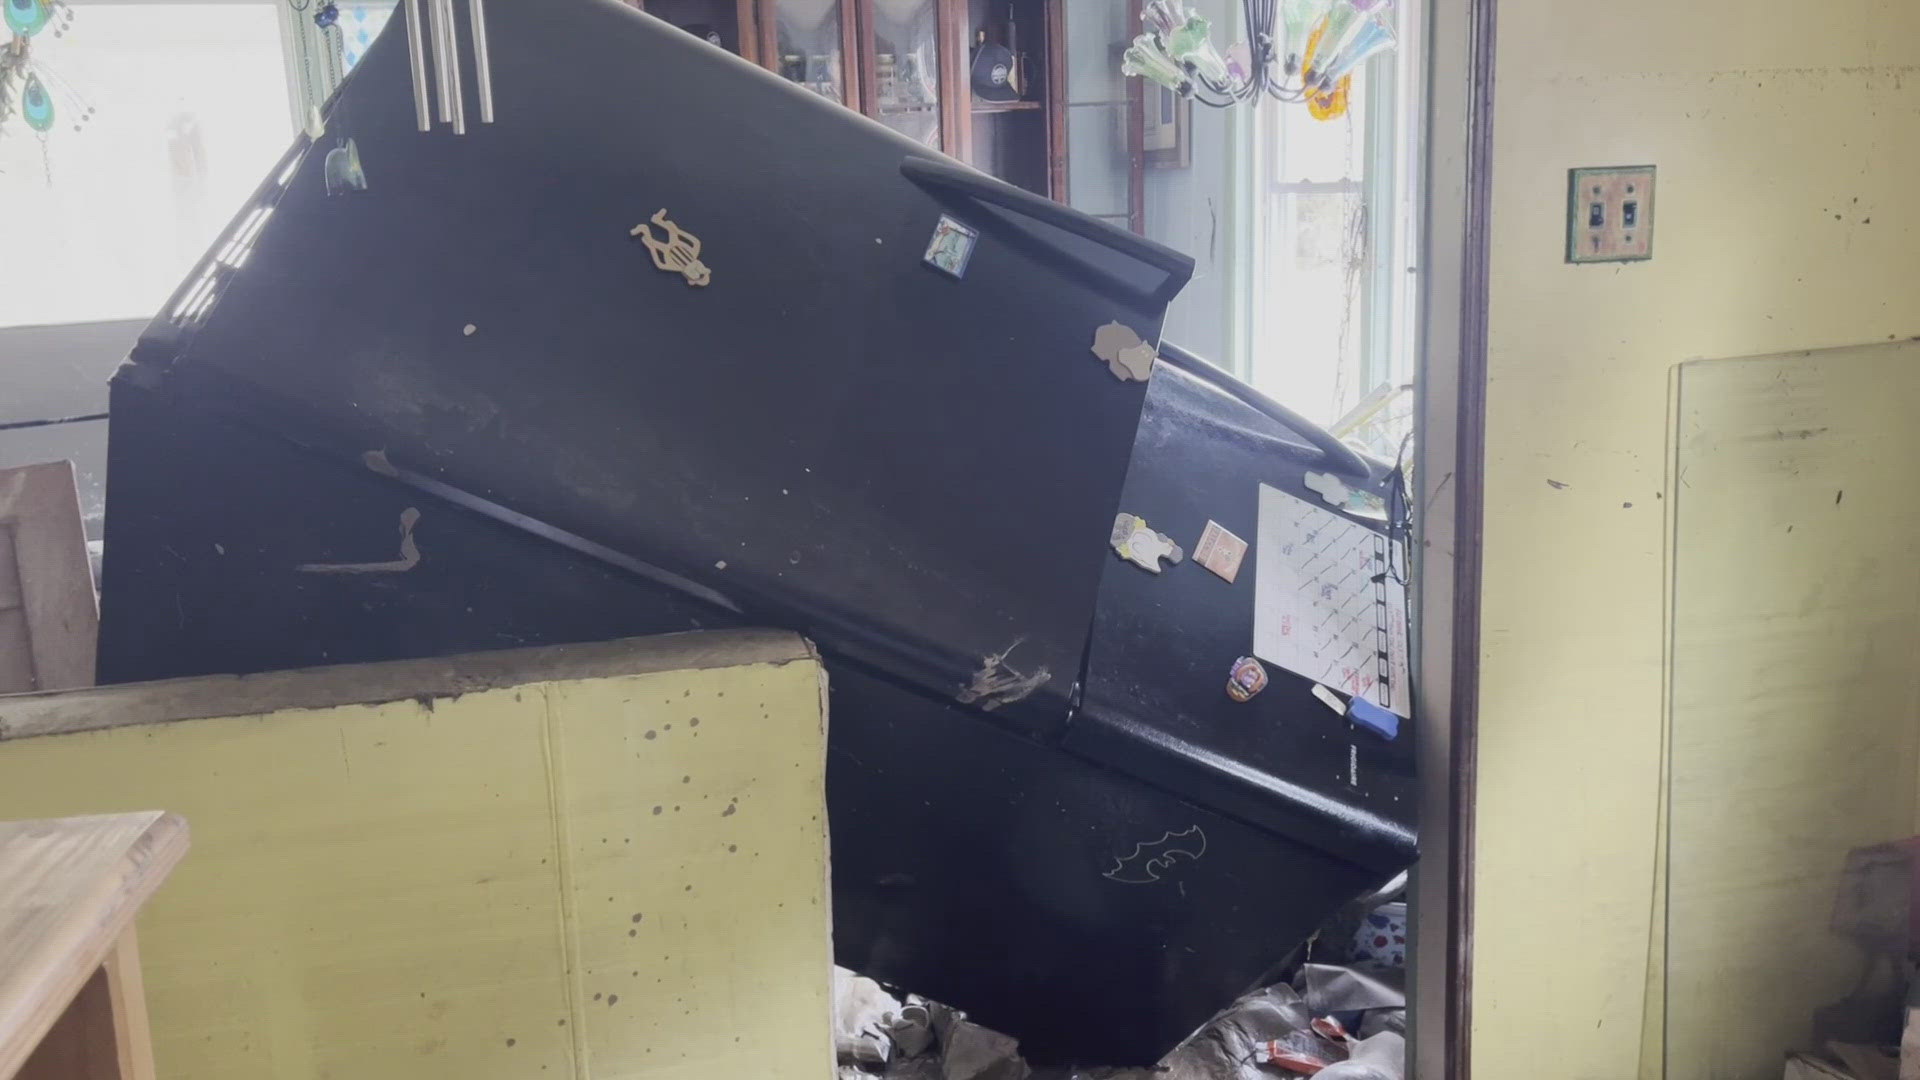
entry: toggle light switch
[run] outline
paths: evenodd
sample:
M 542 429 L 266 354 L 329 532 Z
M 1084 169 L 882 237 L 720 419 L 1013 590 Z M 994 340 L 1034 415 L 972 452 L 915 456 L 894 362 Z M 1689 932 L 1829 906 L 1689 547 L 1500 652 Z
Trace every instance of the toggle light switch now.
M 1651 259 L 1652 251 L 1654 169 L 1653 165 L 1629 167 L 1581 168 L 1570 170 L 1568 214 L 1567 262 L 1573 263 L 1625 262 Z

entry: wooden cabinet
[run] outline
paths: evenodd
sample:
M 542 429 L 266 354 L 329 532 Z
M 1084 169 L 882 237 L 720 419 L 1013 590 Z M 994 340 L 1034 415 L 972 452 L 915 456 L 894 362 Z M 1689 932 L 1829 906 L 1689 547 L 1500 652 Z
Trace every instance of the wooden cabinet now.
M 955 0 L 853 0 L 859 25 L 860 108 L 870 116 L 922 144 L 957 155 L 965 137 L 955 111 L 961 84 L 958 75 L 964 53 L 962 41 L 956 40 Z
M 739 0 L 627 0 L 631 3 L 917 140 L 1004 180 L 1139 232 L 1143 229 L 1141 111 L 1138 81 L 1121 79 L 1118 59 L 1138 22 L 1139 0 Z M 975 91 L 975 69 L 982 45 L 993 47 L 978 76 L 992 86 L 1011 86 L 986 97 Z
M 1062 131 L 1062 180 L 1052 196 L 1083 212 L 1145 235 L 1145 204 L 1144 98 L 1142 80 L 1123 78 L 1120 69 L 1121 54 L 1139 31 L 1141 0 L 1063 0 L 1063 27 L 1057 38 L 1067 44 L 1060 67 L 1062 92 L 1058 124 Z
M 727 50 L 751 59 L 758 59 L 756 6 L 763 0 L 625 0 L 632 6 L 641 9 Z
M 982 45 L 1005 48 L 1013 59 L 1010 85 L 1018 96 L 1012 100 L 991 100 L 975 92 L 972 51 L 966 80 L 968 139 L 961 156 L 978 168 L 1031 191 L 1057 199 L 1062 197 L 1060 181 L 1054 174 L 1061 157 L 1059 53 L 1061 45 L 1061 0 L 968 0 L 966 23 L 974 50 Z
M 859 99 L 856 58 L 860 50 L 850 0 L 758 0 L 756 10 L 759 34 L 757 55 L 748 57 L 790 80 L 839 103 L 858 106 Z

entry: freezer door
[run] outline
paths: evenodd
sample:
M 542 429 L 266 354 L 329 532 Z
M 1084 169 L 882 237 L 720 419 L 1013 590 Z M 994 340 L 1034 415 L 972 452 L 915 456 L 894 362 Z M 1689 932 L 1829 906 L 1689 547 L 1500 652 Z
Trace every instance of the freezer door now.
M 1151 342 L 1191 260 L 967 170 L 847 110 L 619 3 L 489 3 L 497 123 L 416 131 L 401 17 L 360 62 L 331 106 L 326 133 L 260 204 L 272 210 L 208 312 L 190 326 L 156 323 L 141 360 L 169 367 L 173 391 L 222 398 L 348 463 L 378 449 L 395 470 L 508 517 L 563 531 L 698 584 L 758 621 L 793 627 L 944 698 L 967 698 L 1033 730 L 1062 723 L 1081 664 L 1101 564 L 1144 392 L 1089 351 L 1097 327 L 1117 321 Z M 321 153 L 353 138 L 369 181 L 366 191 L 328 195 Z M 984 668 L 1000 694 L 969 695 Z

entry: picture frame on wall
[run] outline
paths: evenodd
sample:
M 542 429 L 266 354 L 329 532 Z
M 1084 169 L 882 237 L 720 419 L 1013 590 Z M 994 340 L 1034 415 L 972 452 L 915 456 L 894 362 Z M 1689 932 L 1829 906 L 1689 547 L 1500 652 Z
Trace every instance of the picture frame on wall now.
M 1145 165 L 1151 168 L 1178 169 L 1191 167 L 1191 138 L 1192 101 L 1167 88 L 1149 85 L 1145 103 L 1143 141 Z

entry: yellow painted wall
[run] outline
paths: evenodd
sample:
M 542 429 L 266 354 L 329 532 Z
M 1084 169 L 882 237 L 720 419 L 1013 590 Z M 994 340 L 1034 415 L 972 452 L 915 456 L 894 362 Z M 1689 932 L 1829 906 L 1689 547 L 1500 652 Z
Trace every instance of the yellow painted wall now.
M 815 1079 L 832 1073 L 821 669 L 810 657 L 791 661 L 513 685 L 468 694 L 154 724 L 0 742 L 0 818 L 165 808 L 189 819 L 193 849 L 138 922 L 160 1075 L 197 1080 L 644 1078 L 783 1077 Z M 15 718 L 0 698 L 0 732 Z M 177 696 L 182 683 L 151 684 Z
M 1477 817 L 1473 1067 L 1478 1080 L 1537 1077 L 1618 1079 L 1637 1070 L 1652 911 L 1663 703 L 1669 374 L 1680 361 L 1869 342 L 1920 334 L 1920 202 L 1909 177 L 1920 168 L 1920 5 L 1908 0 L 1699 0 L 1502 0 L 1498 24 Z M 1574 267 L 1563 264 L 1566 169 L 1575 165 L 1658 165 L 1656 258 L 1639 265 Z

